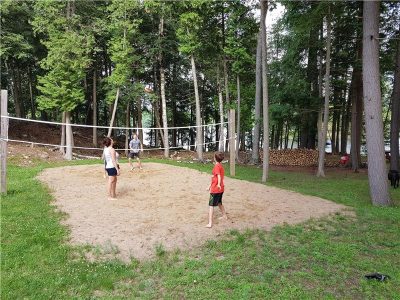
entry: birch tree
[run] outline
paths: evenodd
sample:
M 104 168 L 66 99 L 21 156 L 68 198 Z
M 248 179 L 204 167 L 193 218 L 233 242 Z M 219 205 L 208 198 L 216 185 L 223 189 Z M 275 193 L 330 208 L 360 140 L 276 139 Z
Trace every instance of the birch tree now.
M 319 150 L 318 167 L 317 176 L 325 177 L 324 169 L 325 151 L 326 138 L 327 134 L 329 115 L 329 108 L 330 86 L 330 62 L 331 56 L 330 58 L 331 52 L 331 23 L 330 6 L 328 7 L 327 26 L 326 49 L 326 62 L 325 85 L 325 98 L 324 105 L 323 124 L 321 130 L 321 134 L 320 138 L 321 138 L 318 142 Z

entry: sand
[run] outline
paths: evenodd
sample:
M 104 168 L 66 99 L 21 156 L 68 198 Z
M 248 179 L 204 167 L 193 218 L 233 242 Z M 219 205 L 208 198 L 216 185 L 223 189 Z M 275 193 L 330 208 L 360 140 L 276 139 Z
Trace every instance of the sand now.
M 222 200 L 230 220 L 219 220 L 220 212 L 216 207 L 214 227 L 210 229 L 204 227 L 208 221 L 208 204 L 209 194 L 207 188 L 211 178 L 211 164 L 209 174 L 190 169 L 155 163 L 145 163 L 143 170 L 130 171 L 128 164 L 121 164 L 121 174 L 118 178 L 117 193 L 118 201 L 108 201 L 106 194 L 106 181 L 103 177 L 102 164 L 94 165 L 76 166 L 45 169 L 38 178 L 50 188 L 55 198 L 55 205 L 68 215 L 63 222 L 70 228 L 70 242 L 75 245 L 89 244 L 99 249 L 112 248 L 115 255 L 122 260 L 128 261 L 133 257 L 137 259 L 147 259 L 155 256 L 157 245 L 162 245 L 165 250 L 188 249 L 198 246 L 211 239 L 216 239 L 223 233 L 232 229 L 242 230 L 247 228 L 269 230 L 274 226 L 285 223 L 296 224 L 311 218 L 317 218 L 344 210 L 347 207 L 316 197 L 306 196 L 301 194 L 264 185 L 225 177 L 225 192 Z

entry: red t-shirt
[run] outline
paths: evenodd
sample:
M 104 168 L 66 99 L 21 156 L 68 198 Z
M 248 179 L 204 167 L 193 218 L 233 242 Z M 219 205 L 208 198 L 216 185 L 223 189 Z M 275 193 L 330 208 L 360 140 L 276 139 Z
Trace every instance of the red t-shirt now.
M 211 184 L 210 193 L 223 193 L 224 191 L 224 169 L 222 165 L 222 164 L 217 162 L 214 167 L 212 171 L 212 177 Z M 220 175 L 221 177 L 221 181 L 220 183 L 221 189 L 218 189 L 217 184 L 218 186 L 218 176 L 216 175 Z

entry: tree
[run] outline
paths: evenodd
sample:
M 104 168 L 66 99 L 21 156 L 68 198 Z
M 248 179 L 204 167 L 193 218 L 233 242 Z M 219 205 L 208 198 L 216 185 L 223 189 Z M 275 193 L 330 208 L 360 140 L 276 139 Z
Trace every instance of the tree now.
M 384 153 L 383 128 L 382 111 L 379 69 L 379 1 L 364 2 L 363 13 L 363 82 L 366 132 L 368 155 L 368 173 L 371 199 L 374 205 L 379 205 L 386 206 L 391 204 L 386 177 L 386 169 Z
M 195 96 L 196 110 L 196 133 L 197 153 L 199 161 L 203 161 L 203 136 L 201 116 L 201 112 L 200 101 L 197 77 L 196 68 L 195 57 L 196 51 L 198 51 L 201 46 L 198 36 L 201 22 L 200 16 L 195 12 L 189 12 L 181 15 L 180 18 L 180 26 L 177 32 L 178 37 L 180 41 L 180 50 L 185 54 L 189 55 L 191 63 L 193 80 Z
M 327 25 L 326 56 L 326 63 L 325 86 L 325 100 L 324 104 L 323 125 L 321 131 L 321 137 L 320 135 L 321 140 L 318 141 L 319 151 L 318 167 L 317 176 L 320 177 L 320 176 L 325 177 L 324 169 L 325 151 L 326 138 L 327 134 L 329 115 L 329 108 L 330 86 L 330 69 L 331 35 L 331 22 L 330 7 L 328 7 Z
M 269 126 L 268 93 L 267 70 L 267 49 L 266 28 L 265 19 L 267 15 L 268 1 L 266 0 L 260 0 L 261 12 L 260 26 L 261 42 L 261 53 L 262 79 L 263 119 L 263 167 L 262 182 L 266 182 L 268 177 L 269 165 Z
M 399 171 L 399 133 L 400 111 L 400 28 L 399 30 L 397 45 L 396 58 L 395 67 L 393 88 L 392 97 L 392 109 L 390 135 L 390 150 L 391 148 L 390 157 L 390 169 Z
M 262 79 L 261 81 L 262 68 L 261 64 L 262 58 L 262 43 L 261 32 L 258 35 L 256 58 L 255 80 L 256 84 L 255 99 L 255 107 L 254 124 L 252 146 L 252 164 L 259 164 L 259 150 L 260 136 L 261 114 L 261 109 Z
M 47 74 L 39 78 L 39 90 L 43 93 L 38 98 L 39 108 L 46 110 L 50 109 L 59 108 L 63 110 L 65 116 L 66 130 L 66 159 L 72 159 L 72 150 L 73 140 L 72 129 L 70 125 L 71 121 L 71 113 L 78 105 L 84 101 L 84 93 L 81 84 L 85 75 L 85 70 L 90 63 L 89 52 L 93 43 L 93 36 L 83 34 L 80 30 L 80 18 L 75 12 L 75 1 L 69 1 L 66 2 L 42 1 L 35 3 L 35 11 L 36 15 L 33 23 L 37 32 L 45 33 L 47 37 L 43 42 L 48 50 L 48 55 L 41 63 L 43 69 L 48 70 Z
M 113 0 L 109 7 L 110 15 L 109 31 L 110 31 L 112 37 L 109 44 L 111 59 L 114 64 L 114 68 L 112 73 L 108 80 L 111 89 L 109 90 L 108 97 L 109 102 L 111 102 L 115 93 L 114 106 L 110 123 L 110 127 L 107 136 L 111 136 L 113 126 L 121 90 L 123 88 L 130 83 L 131 76 L 133 71 L 132 66 L 136 59 L 132 45 L 131 40 L 141 20 L 137 18 L 133 19 L 132 15 L 138 4 L 134 1 L 123 1 Z

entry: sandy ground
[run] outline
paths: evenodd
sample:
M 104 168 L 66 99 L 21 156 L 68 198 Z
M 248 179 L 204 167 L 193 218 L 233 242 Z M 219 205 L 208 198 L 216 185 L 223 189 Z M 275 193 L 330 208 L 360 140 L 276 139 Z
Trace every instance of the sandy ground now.
M 69 215 L 64 222 L 71 230 L 71 242 L 78 245 L 89 244 L 101 249 L 113 249 L 117 257 L 127 261 L 132 257 L 139 259 L 149 258 L 155 255 L 156 246 L 162 244 L 165 250 L 188 249 L 202 244 L 207 240 L 214 239 L 225 231 L 232 229 L 258 228 L 268 230 L 276 225 L 285 223 L 294 224 L 312 218 L 316 218 L 343 210 L 345 207 L 326 200 L 259 184 L 229 178 L 225 178 L 225 190 L 223 202 L 230 220 L 217 220 L 221 213 L 216 208 L 215 223 L 212 229 L 206 229 L 209 193 L 206 189 L 210 181 L 211 175 L 194 170 L 155 163 L 146 163 L 143 170 L 130 171 L 128 164 L 122 164 L 117 186 L 118 201 L 109 201 L 106 196 L 106 181 L 103 177 L 102 165 L 77 166 L 47 169 L 39 175 L 39 179 L 48 185 L 54 194 L 56 207 Z

